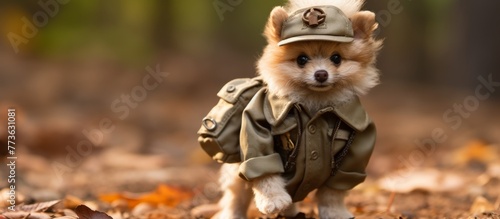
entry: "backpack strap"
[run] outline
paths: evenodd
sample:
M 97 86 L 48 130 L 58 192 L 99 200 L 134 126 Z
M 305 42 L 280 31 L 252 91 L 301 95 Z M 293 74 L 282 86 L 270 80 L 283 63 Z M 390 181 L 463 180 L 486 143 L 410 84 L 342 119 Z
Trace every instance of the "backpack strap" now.
M 346 143 L 342 149 L 338 152 L 336 154 L 332 154 L 331 163 L 331 176 L 335 176 L 338 171 L 340 168 L 344 159 L 348 153 L 349 150 L 354 139 L 356 132 L 350 128 L 350 132 L 344 129 L 344 128 L 340 129 L 341 124 L 343 123 L 341 119 L 339 119 L 335 127 L 333 134 L 332 141 L 334 141 L 337 136 L 340 137 L 340 135 L 348 135 Z M 343 128 L 344 127 L 349 127 L 344 123 Z
M 235 104 L 238 100 L 246 91 L 254 87 L 261 87 L 263 83 L 261 76 L 249 79 L 250 78 L 243 78 L 235 79 L 225 84 L 217 94 L 218 97 L 232 104 Z
M 302 122 L 300 117 L 300 113 L 302 109 L 300 107 L 298 104 L 295 104 L 293 110 L 294 108 L 294 115 L 297 121 L 297 138 L 294 146 L 285 163 L 285 171 L 287 171 L 295 167 L 296 163 L 296 158 L 298 154 L 299 150 L 298 149 L 300 145 L 300 140 L 302 136 Z

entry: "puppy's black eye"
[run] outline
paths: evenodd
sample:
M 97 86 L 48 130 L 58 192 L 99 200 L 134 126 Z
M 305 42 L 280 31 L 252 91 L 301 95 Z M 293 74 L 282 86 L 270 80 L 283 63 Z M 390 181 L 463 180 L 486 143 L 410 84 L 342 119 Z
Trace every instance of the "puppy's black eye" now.
M 307 63 L 309 61 L 309 57 L 308 57 L 305 55 L 299 55 L 296 60 L 297 63 L 299 67 L 304 67 Z
M 342 61 L 342 57 L 338 54 L 335 54 L 331 56 L 330 59 L 334 64 L 334 65 L 338 66 L 340 65 Z

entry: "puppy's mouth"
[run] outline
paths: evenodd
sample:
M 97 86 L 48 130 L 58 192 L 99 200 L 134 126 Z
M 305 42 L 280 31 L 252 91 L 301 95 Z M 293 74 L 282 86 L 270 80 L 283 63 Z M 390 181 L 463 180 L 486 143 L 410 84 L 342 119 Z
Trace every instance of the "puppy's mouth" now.
M 330 90 L 333 86 L 332 84 L 316 84 L 312 85 L 309 85 L 308 87 L 310 90 L 322 92 Z

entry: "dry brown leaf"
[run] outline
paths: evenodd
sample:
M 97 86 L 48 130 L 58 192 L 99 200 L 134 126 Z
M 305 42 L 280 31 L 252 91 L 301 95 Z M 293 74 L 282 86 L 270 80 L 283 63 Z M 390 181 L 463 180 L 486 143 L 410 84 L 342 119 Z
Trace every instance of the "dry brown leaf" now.
M 73 209 L 82 204 L 84 202 L 79 198 L 71 195 L 67 195 L 63 200 L 63 206 L 66 208 Z
M 137 216 L 143 215 L 155 209 L 155 207 L 148 203 L 140 203 L 132 209 L 131 214 Z
M 478 196 L 474 201 L 470 209 L 470 213 L 477 214 L 495 210 L 494 206 L 485 198 L 481 196 Z
M 140 203 L 148 203 L 156 206 L 158 205 L 175 206 L 181 202 L 189 199 L 192 197 L 192 193 L 181 189 L 165 185 L 159 185 L 156 190 L 150 193 L 145 194 L 123 193 L 117 193 L 100 195 L 100 199 L 105 202 L 112 203 L 118 200 L 126 200 L 130 210 L 136 206 Z
M 128 210 L 129 210 L 128 201 L 123 199 L 117 199 L 119 200 L 114 200 L 111 204 L 111 206 L 115 209 L 119 211 L 124 212 Z
M 454 154 L 454 159 L 455 163 L 459 164 L 464 165 L 472 161 L 477 161 L 485 163 L 488 163 L 499 159 L 498 153 L 496 148 L 494 145 L 490 145 L 478 140 L 476 140 L 471 142 L 457 150 Z
M 74 217 L 77 218 L 78 216 L 73 210 L 69 209 L 63 209 L 62 212 L 64 216 Z
M 411 171 L 406 170 L 393 172 L 381 178 L 378 182 L 380 188 L 388 191 L 392 191 L 402 193 L 407 193 L 419 189 L 432 192 L 438 192 L 451 191 L 456 190 L 460 188 L 464 185 L 464 178 L 459 175 L 450 172 L 446 172 L 440 171 L 436 169 L 416 169 Z
M 27 205 L 21 205 L 17 207 L 18 210 L 28 212 L 44 212 L 48 209 L 59 203 L 62 200 L 53 200 L 55 201 L 51 201 L 38 203 Z
M 10 188 L 7 187 L 0 190 L 0 208 L 6 208 L 10 206 L 11 206 L 10 201 L 10 195 L 9 193 L 11 192 Z M 16 203 L 20 203 L 24 202 L 25 198 L 24 195 L 17 192 L 16 193 Z
M 105 213 L 93 210 L 84 205 L 78 205 L 80 206 L 76 207 L 75 212 L 78 216 L 79 219 L 113 219 Z
M 9 219 L 51 219 L 51 217 L 49 214 L 36 212 L 27 212 L 18 211 L 14 212 L 6 212 L 2 215 Z
M 99 205 L 94 201 L 84 201 L 82 205 L 84 205 L 89 208 L 92 209 L 98 209 L 99 207 Z
M 118 219 L 131 218 L 129 217 L 125 217 L 123 213 L 118 211 L 111 211 L 106 213 L 112 218 L 114 219 Z

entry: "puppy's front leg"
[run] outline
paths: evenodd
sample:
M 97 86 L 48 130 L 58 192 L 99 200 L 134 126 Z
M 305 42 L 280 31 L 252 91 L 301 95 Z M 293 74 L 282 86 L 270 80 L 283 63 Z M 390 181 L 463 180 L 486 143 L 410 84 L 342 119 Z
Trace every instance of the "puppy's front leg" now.
M 238 172 L 239 164 L 229 164 L 227 163 L 222 165 L 220 173 L 221 173 L 219 181 L 221 185 L 221 189 L 224 193 L 222 198 L 219 202 L 219 204 L 221 211 L 216 214 L 213 219 L 247 219 L 247 210 L 251 201 L 252 197 L 252 192 L 249 183 L 245 181 L 238 176 Z
M 281 176 L 277 175 L 272 175 L 268 176 L 262 177 L 253 181 L 253 189 L 255 196 L 255 201 L 256 205 L 260 212 L 267 214 L 273 214 L 278 213 L 284 210 L 292 204 L 292 200 L 290 196 L 287 192 L 285 188 L 285 180 Z
M 316 196 L 318 203 L 319 218 L 340 219 L 350 219 L 355 217 L 351 214 L 345 206 L 344 199 L 347 193 L 346 191 L 332 189 L 324 186 L 317 190 Z

